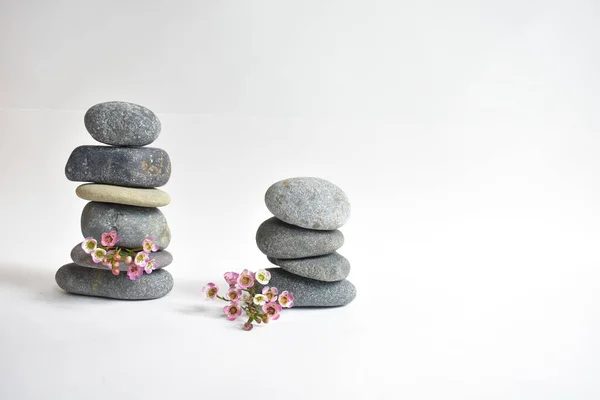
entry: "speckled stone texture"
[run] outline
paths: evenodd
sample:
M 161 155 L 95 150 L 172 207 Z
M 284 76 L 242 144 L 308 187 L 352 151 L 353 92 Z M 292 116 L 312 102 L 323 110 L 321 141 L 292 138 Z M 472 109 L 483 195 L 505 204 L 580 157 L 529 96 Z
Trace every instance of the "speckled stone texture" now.
M 81 218 L 81 229 L 84 237 L 92 237 L 100 242 L 102 233 L 116 230 L 120 239 L 118 246 L 129 248 L 138 248 L 146 237 L 152 237 L 161 251 L 167 247 L 171 239 L 171 233 L 163 213 L 157 208 L 151 208 L 96 202 L 90 202 L 84 207 Z
M 120 186 L 99 184 L 83 184 L 76 188 L 76 192 L 77 196 L 83 199 L 91 201 L 103 202 L 130 205 L 142 207 L 159 207 L 168 205 L 171 199 L 168 193 L 159 189 L 139 188 L 124 187 Z
M 279 219 L 290 224 L 309 229 L 320 230 L 331 230 L 336 229 L 344 225 L 350 216 L 350 203 L 345 193 L 338 187 L 330 182 L 320 178 L 305 177 L 283 180 L 272 185 L 267 191 L 265 197 L 266 205 L 273 215 Z
M 102 143 L 115 146 L 144 146 L 149 144 L 156 140 L 160 133 L 161 129 L 161 123 L 154 113 L 148 109 L 139 105 L 131 103 L 116 101 L 112 101 L 94 105 L 86 113 L 84 117 L 85 127 L 93 138 Z
M 316 280 L 328 282 L 339 281 L 345 279 L 350 274 L 350 263 L 346 258 L 336 252 L 330 254 L 321 256 L 297 259 L 280 259 L 268 257 L 270 262 L 293 274 Z
M 148 147 L 140 148 L 131 148 L 100 146 L 79 146 L 71 153 L 65 168 L 66 177 L 71 181 L 90 182 L 121 186 L 151 188 L 163 186 L 168 182 L 171 172 L 171 163 L 167 152 L 161 149 Z
M 110 268 L 100 263 L 94 263 L 90 254 L 85 253 L 80 244 L 78 244 L 71 250 L 71 258 L 74 263 L 80 266 L 105 270 L 110 270 Z M 171 264 L 173 260 L 172 254 L 165 250 L 161 251 L 150 253 L 150 258 L 154 259 L 156 263 L 155 262 L 156 269 L 161 269 Z M 120 262 L 118 269 L 121 271 L 127 271 L 129 265 L 124 262 Z
M 163 269 L 157 270 L 148 275 L 145 274 L 141 277 L 134 281 L 130 280 L 126 274 L 122 273 L 115 277 L 110 270 L 103 270 L 95 269 L 79 266 L 75 264 L 68 264 L 61 267 L 57 272 L 55 278 L 56 282 L 60 288 L 70 293 L 90 296 L 103 297 L 124 300 L 145 300 L 156 299 L 164 296 L 170 292 L 173 287 L 174 283 L 173 279 L 170 273 Z
M 332 282 L 323 282 L 294 275 L 280 268 L 268 268 L 271 274 L 271 279 L 268 286 L 274 286 L 278 288 L 280 292 L 286 290 L 292 292 L 295 298 L 294 307 L 329 307 L 346 305 L 353 301 L 356 296 L 356 289 L 354 285 L 347 280 Z
M 341 231 L 337 230 L 323 231 L 311 230 L 288 224 L 274 217 L 263 222 L 257 230 L 256 241 L 258 248 L 267 256 L 284 259 L 301 258 L 317 256 L 331 253 L 340 248 L 344 242 L 344 237 Z

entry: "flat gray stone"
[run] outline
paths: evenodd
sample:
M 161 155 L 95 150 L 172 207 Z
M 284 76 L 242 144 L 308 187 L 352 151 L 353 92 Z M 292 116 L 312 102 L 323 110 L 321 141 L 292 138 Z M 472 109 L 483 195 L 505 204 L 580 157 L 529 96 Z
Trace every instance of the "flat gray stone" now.
M 270 262 L 293 274 L 321 281 L 329 282 L 340 281 L 346 278 L 350 272 L 350 263 L 346 258 L 336 252 L 330 254 L 321 256 L 297 259 L 280 259 L 268 257 Z
M 110 270 L 110 268 L 100 263 L 94 263 L 90 254 L 85 253 L 80 244 L 78 244 L 71 250 L 71 258 L 74 263 L 80 266 L 105 270 Z M 154 252 L 149 255 L 150 258 L 155 260 L 155 269 L 161 269 L 171 264 L 173 260 L 173 255 L 164 249 L 163 251 Z M 118 269 L 121 271 L 127 271 L 129 265 L 122 261 L 121 261 Z
M 71 153 L 65 168 L 66 177 L 71 181 L 84 182 L 90 182 L 121 186 L 150 188 L 163 186 L 168 182 L 171 172 L 171 163 L 167 152 L 161 149 L 148 147 L 138 148 L 132 148 L 101 146 L 79 146 Z
M 103 270 L 84 267 L 73 264 L 66 264 L 59 269 L 55 276 L 56 282 L 60 288 L 70 293 L 82 295 L 101 297 L 124 300 L 143 300 L 156 299 L 164 296 L 170 292 L 174 284 L 173 278 L 169 272 L 163 269 L 154 271 L 150 274 L 145 274 L 134 281 L 130 280 L 126 273 L 122 273 L 116 277 L 110 270 Z
M 86 112 L 84 119 L 85 127 L 94 139 L 102 143 L 115 146 L 144 146 L 149 144 L 156 140 L 160 133 L 161 129 L 161 123 L 155 114 L 145 107 L 132 103 L 117 101 L 96 104 Z
M 256 242 L 258 247 L 265 255 L 276 258 L 285 259 L 302 258 L 323 255 L 331 253 L 340 248 L 344 242 L 344 237 L 342 232 L 338 230 L 332 230 L 322 231 L 303 228 L 288 224 L 274 217 L 263 222 L 258 229 L 256 235 Z
M 107 203 L 90 202 L 83 208 L 81 219 L 81 229 L 84 237 L 92 237 L 100 243 L 102 233 L 116 230 L 120 239 L 118 246 L 129 248 L 136 248 L 141 247 L 142 241 L 147 237 L 152 237 L 161 251 L 167 247 L 171 239 L 170 229 L 162 212 L 157 208 L 140 207 Z
M 336 229 L 344 225 L 350 216 L 350 203 L 345 193 L 338 187 L 332 183 L 320 178 L 304 177 L 283 180 L 272 185 L 267 191 L 265 197 L 266 205 L 273 215 L 279 219 L 290 224 L 309 229 L 320 230 L 331 230 Z
M 332 282 L 324 282 L 298 276 L 290 273 L 280 268 L 268 268 L 271 274 L 271 278 L 268 285 L 277 287 L 280 293 L 285 290 L 292 292 L 294 296 L 294 307 L 327 307 L 340 306 L 348 304 L 354 300 L 356 296 L 356 289 L 354 285 L 347 280 Z
M 143 207 L 159 207 L 168 205 L 171 199 L 168 193 L 159 189 L 147 188 L 135 188 L 111 185 L 99 184 L 90 183 L 81 185 L 76 188 L 76 195 L 84 200 L 121 204 L 138 206 Z

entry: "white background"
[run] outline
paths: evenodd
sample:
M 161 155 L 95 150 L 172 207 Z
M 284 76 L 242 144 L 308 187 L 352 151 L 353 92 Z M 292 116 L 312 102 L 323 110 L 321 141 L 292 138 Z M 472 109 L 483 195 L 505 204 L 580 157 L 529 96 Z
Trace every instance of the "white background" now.
M 595 1 L 156 1 L 0 1 L 0 244 L 0 399 L 98 399 L 241 398 L 245 396 L 288 399 L 600 399 L 600 208 L 599 157 L 600 99 L 600 4 Z M 133 101 L 156 111 L 164 127 L 155 145 L 168 151 L 173 161 L 173 176 L 165 188 L 174 200 L 164 211 L 172 230 L 174 289 L 165 299 L 146 302 L 123 302 L 67 295 L 55 286 L 54 275 L 81 237 L 78 218 L 85 203 L 74 195 L 76 184 L 64 178 L 64 166 L 73 147 L 94 143 L 82 124 L 88 107 L 109 100 Z M 320 176 L 341 186 L 352 200 L 353 216 L 343 229 L 347 244 L 340 250 L 352 263 L 351 281 L 359 288 L 357 300 L 345 308 L 285 311 L 277 323 L 246 333 L 220 316 L 222 304 L 203 302 L 199 288 L 227 271 L 270 266 L 253 241 L 257 226 L 270 216 L 262 198 L 271 183 L 294 176 Z

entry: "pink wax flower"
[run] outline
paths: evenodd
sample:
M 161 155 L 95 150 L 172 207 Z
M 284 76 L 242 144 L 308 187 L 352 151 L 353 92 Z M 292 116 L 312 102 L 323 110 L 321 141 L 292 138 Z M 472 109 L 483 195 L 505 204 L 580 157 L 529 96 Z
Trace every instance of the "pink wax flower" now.
M 119 237 L 116 231 L 114 229 L 113 231 L 102 233 L 101 238 L 101 244 L 106 247 L 111 247 L 115 246 L 118 242 L 119 241 Z
M 280 305 L 285 308 L 289 308 L 293 307 L 294 302 L 294 298 L 293 294 L 287 291 L 283 291 L 279 296 L 278 300 Z
M 230 304 L 226 306 L 225 306 L 223 310 L 226 315 L 228 320 L 233 321 L 239 316 L 241 315 L 242 309 L 238 304 L 237 302 L 234 302 Z
M 224 278 L 227 283 L 231 286 L 234 286 L 237 282 L 239 275 L 238 273 L 234 272 L 228 272 L 224 274 Z
M 91 254 L 94 250 L 96 250 L 97 245 L 97 241 L 93 238 L 91 237 L 87 237 L 82 243 L 82 245 L 81 245 L 83 249 L 87 254 Z
M 150 259 L 144 268 L 144 270 L 147 274 L 151 274 L 153 270 L 157 269 L 156 268 L 156 263 L 155 259 Z
M 268 315 L 269 320 L 277 320 L 279 317 L 282 310 L 282 306 L 276 302 L 271 302 L 264 304 L 262 307 L 263 312 L 267 315 Z
M 134 264 L 131 264 L 128 269 L 127 274 L 130 280 L 135 280 L 143 275 L 143 268 L 138 265 Z
M 147 253 L 154 252 L 158 251 L 158 246 L 153 242 L 153 238 L 151 237 L 147 237 L 142 243 L 142 247 L 143 251 Z
M 268 300 L 268 302 L 276 301 L 277 299 L 278 289 L 275 287 L 264 286 L 266 287 L 263 287 L 262 294 L 265 295 Z
M 135 256 L 134 260 L 134 264 L 135 264 L 143 268 L 146 267 L 147 264 L 149 259 L 148 254 L 142 251 L 139 251 Z
M 242 295 L 242 290 L 231 286 L 227 293 L 226 297 L 231 301 L 235 301 L 235 302 L 239 301 Z
M 104 249 L 100 248 L 96 248 L 93 252 L 91 252 L 93 262 L 95 263 L 99 263 L 102 262 L 106 255 L 106 251 Z
M 215 299 L 218 293 L 219 289 L 214 283 L 210 282 L 207 285 L 202 288 L 202 292 L 204 293 L 206 299 Z
M 246 268 L 239 276 L 237 282 L 240 287 L 240 288 L 245 289 L 254 286 L 254 281 L 255 277 L 253 272 L 249 272 Z

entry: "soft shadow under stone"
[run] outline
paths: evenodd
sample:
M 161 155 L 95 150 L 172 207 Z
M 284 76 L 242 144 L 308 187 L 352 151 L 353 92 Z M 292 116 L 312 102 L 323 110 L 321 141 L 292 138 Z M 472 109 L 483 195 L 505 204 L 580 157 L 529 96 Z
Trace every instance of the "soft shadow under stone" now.
M 335 282 L 324 282 L 298 276 L 290 273 L 280 268 L 268 268 L 271 274 L 271 279 L 268 286 L 276 286 L 280 292 L 287 290 L 295 296 L 294 307 L 329 307 L 340 306 L 348 304 L 354 300 L 356 296 L 356 289 L 354 285 L 347 280 L 343 280 Z
M 117 276 L 113 275 L 111 271 L 82 267 L 72 263 L 62 266 L 57 272 L 55 278 L 56 282 L 60 288 L 70 293 L 90 296 L 101 297 L 123 300 L 145 300 L 156 299 L 164 296 L 170 292 L 173 287 L 174 282 L 170 273 L 163 269 L 157 270 L 148 275 L 145 274 L 134 281 L 130 280 L 126 273 L 122 273 Z

